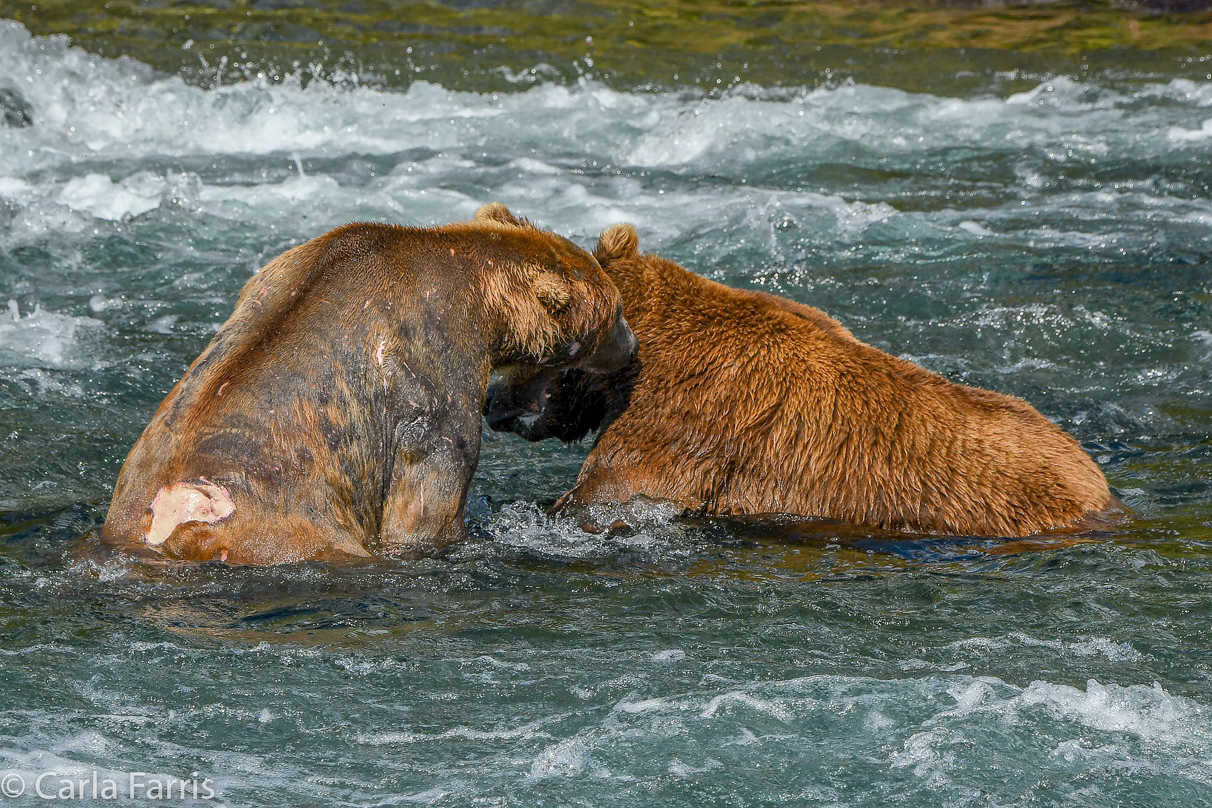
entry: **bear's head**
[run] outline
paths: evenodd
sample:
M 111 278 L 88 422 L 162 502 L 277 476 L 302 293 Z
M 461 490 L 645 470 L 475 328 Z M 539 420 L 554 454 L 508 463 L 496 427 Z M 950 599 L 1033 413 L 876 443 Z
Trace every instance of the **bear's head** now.
M 490 427 L 495 431 L 512 432 L 530 441 L 557 438 L 565 442 L 579 441 L 614 418 L 626 408 L 640 368 L 640 361 L 634 350 L 628 361 L 620 363 L 584 363 L 574 367 L 555 367 L 536 364 L 511 368 L 490 386 L 484 413 Z M 635 274 L 630 266 L 644 258 L 639 253 L 638 236 L 634 227 L 626 223 L 612 226 L 602 233 L 593 255 L 599 265 L 616 280 Z
M 624 316 L 618 290 L 593 256 L 566 239 L 514 216 L 503 204 L 493 202 L 476 212 L 474 225 L 499 230 L 511 260 L 506 262 L 513 271 L 503 272 L 496 300 L 508 311 L 503 320 L 510 324 L 494 366 L 502 378 L 512 379 L 575 370 L 597 375 L 614 373 L 631 362 L 639 345 Z

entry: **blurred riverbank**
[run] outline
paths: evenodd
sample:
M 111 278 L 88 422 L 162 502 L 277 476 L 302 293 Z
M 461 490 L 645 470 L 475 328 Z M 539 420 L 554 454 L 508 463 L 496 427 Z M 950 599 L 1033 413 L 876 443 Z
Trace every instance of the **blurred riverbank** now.
M 126 55 L 204 86 L 265 74 L 271 78 L 318 74 L 385 88 L 401 88 L 420 78 L 451 89 L 500 90 L 528 82 L 573 80 L 585 74 L 621 90 L 697 86 L 710 90 L 747 82 L 765 86 L 811 86 L 848 80 L 940 95 L 1021 91 L 1053 75 L 1104 80 L 1173 78 L 1212 79 L 1212 10 L 1171 11 L 1130 3 L 1095 2 L 1007 3 L 932 3 L 907 0 L 817 0 L 813 2 L 574 2 L 535 0 L 518 5 L 485 0 L 426 2 L 402 0 L 183 0 L 149 3 L 126 0 L 0 0 L 0 17 L 21 21 L 34 35 L 62 33 L 87 50 L 109 57 Z M 1192 8 L 1194 0 L 1152 0 L 1156 5 Z

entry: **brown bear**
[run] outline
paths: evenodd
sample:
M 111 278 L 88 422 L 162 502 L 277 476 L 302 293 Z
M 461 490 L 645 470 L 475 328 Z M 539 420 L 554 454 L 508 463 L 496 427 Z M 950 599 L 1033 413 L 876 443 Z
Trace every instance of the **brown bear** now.
M 413 554 L 446 544 L 463 536 L 465 498 L 480 453 L 481 415 L 492 369 L 510 365 L 614 371 L 631 359 L 637 342 L 621 314 L 618 292 L 592 257 L 569 241 L 517 219 L 498 203 L 481 208 L 473 222 L 426 229 L 377 224 L 349 224 L 280 255 L 246 283 L 230 318 L 162 403 L 122 467 L 102 535 L 113 542 L 149 546 L 170 558 L 260 564 L 383 553 Z
M 673 502 L 689 511 L 722 515 L 781 513 L 824 518 L 894 531 L 979 536 L 1020 537 L 1071 525 L 1116 503 L 1099 468 L 1073 439 L 1028 404 L 1010 396 L 957 384 L 863 343 L 834 320 L 816 309 L 760 292 L 736 290 L 708 280 L 656 255 L 640 255 L 635 228 L 617 225 L 603 232 L 594 254 L 621 292 L 625 315 L 641 343 L 635 362 L 611 377 L 539 369 L 505 376 L 491 388 L 486 413 L 490 427 L 534 440 L 555 436 L 569 442 L 601 429 L 574 487 L 557 505 L 620 502 L 638 496 Z

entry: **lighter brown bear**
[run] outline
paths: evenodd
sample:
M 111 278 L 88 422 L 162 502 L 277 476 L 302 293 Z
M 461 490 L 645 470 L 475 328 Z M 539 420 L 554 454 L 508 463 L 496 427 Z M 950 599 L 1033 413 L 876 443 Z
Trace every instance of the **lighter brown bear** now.
M 621 502 L 639 496 L 672 502 L 692 512 L 727 515 L 780 513 L 825 518 L 876 528 L 917 533 L 1019 537 L 1074 525 L 1116 503 L 1100 470 L 1075 440 L 1025 402 L 1006 395 L 957 384 L 856 340 L 844 327 L 816 309 L 764 293 L 732 289 L 693 274 L 673 262 L 639 252 L 637 232 L 629 224 L 605 230 L 593 254 L 621 291 L 625 314 L 641 345 L 635 362 L 614 376 L 540 370 L 510 375 L 491 388 L 487 412 L 490 426 L 536 440 L 548 437 L 577 440 L 596 428 L 601 430 L 573 488 L 559 505 Z
M 565 239 L 516 219 L 501 205 L 480 209 L 474 221 L 429 229 L 373 224 L 347 225 L 282 254 L 247 282 L 228 321 L 164 400 L 121 468 L 103 534 L 110 542 L 151 549 L 170 558 L 260 564 L 366 555 L 371 551 L 411 555 L 449 543 L 464 535 L 464 501 L 480 452 L 481 413 L 492 370 L 507 365 L 616 369 L 632 358 L 636 340 L 622 317 L 618 292 L 592 257 Z

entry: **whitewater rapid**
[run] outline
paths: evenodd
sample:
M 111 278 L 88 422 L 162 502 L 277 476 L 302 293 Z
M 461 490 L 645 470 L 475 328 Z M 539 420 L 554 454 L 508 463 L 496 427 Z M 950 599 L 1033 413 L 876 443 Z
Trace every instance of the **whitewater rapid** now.
M 31 127 L 1 129 L 0 196 L 17 211 L 6 240 L 27 239 L 174 210 L 281 228 L 301 236 L 350 217 L 433 224 L 465 217 L 484 200 L 499 199 L 559 229 L 586 236 L 625 218 L 659 241 L 684 237 L 703 226 L 772 229 L 803 221 L 824 237 L 854 241 L 873 223 L 907 218 L 898 229 L 928 228 L 963 239 L 1014 235 L 1025 208 L 1119 216 L 1142 224 L 1160 209 L 1198 225 L 1212 226 L 1212 212 L 1203 201 L 1170 197 L 1151 179 L 1092 184 L 1055 201 L 1047 192 L 1064 170 L 1131 158 L 1190 160 L 1212 145 L 1212 84 L 1178 80 L 1119 89 L 1089 86 L 1062 77 L 1006 98 L 956 99 L 855 85 L 779 91 L 739 84 L 717 99 L 690 92 L 619 92 L 588 78 L 570 86 L 544 84 L 509 93 L 454 92 L 420 81 L 400 93 L 293 78 L 275 84 L 264 77 L 207 90 L 155 72 L 130 59 L 107 60 L 69 46 L 64 37 L 33 38 L 18 23 L 0 23 L 0 52 L 9 82 L 32 106 Z M 910 166 L 927 175 L 942 153 L 1017 157 L 1012 180 L 990 164 L 991 204 L 965 210 L 907 211 L 890 200 L 866 200 L 807 180 L 811 168 L 840 161 L 873 166 Z

